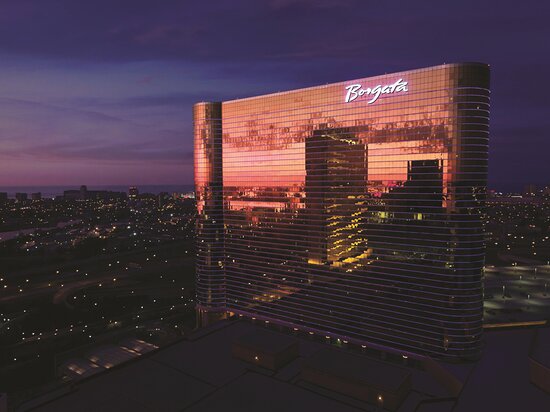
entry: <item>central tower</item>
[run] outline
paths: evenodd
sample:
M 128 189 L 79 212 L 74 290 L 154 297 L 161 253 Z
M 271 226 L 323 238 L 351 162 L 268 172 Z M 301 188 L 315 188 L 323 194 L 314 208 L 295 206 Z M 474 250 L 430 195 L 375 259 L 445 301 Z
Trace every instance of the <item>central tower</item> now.
M 407 354 L 423 354 L 450 359 L 474 359 L 480 354 L 482 326 L 482 274 L 484 263 L 484 234 L 482 218 L 486 192 L 489 124 L 489 66 L 479 63 L 451 64 L 218 103 L 198 103 L 194 109 L 195 151 L 195 180 L 197 196 L 197 308 L 202 324 L 236 313 L 304 331 Z

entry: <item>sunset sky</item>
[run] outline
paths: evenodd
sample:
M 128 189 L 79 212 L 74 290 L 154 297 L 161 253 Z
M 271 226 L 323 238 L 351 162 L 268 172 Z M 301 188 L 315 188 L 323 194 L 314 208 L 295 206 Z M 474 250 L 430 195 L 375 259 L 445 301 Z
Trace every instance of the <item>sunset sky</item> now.
M 543 1 L 421 1 L 307 0 L 150 1 L 0 0 L 0 186 L 41 185 L 192 184 L 192 139 L 191 110 L 193 102 L 230 99 L 452 62 L 479 61 L 492 65 L 492 99 L 489 186 L 499 189 L 521 189 L 525 183 L 550 184 L 550 102 L 547 91 L 550 71 L 550 23 L 550 4 Z

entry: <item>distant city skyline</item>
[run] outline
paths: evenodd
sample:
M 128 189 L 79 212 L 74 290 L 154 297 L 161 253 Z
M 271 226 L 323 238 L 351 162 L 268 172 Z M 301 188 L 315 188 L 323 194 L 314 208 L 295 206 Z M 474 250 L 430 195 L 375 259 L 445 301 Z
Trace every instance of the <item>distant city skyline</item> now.
M 219 2 L 214 5 L 198 3 L 113 2 L 102 0 L 90 3 L 62 0 L 56 2 L 32 0 L 3 2 L 0 13 L 0 185 L 54 185 L 173 184 L 192 184 L 193 177 L 191 106 L 196 100 L 219 101 L 374 75 L 420 67 L 462 61 L 483 61 L 491 64 L 492 105 L 489 188 L 520 191 L 525 184 L 549 185 L 550 165 L 546 158 L 550 146 L 546 131 L 550 128 L 549 105 L 541 85 L 550 67 L 550 56 L 544 52 L 550 32 L 546 19 L 550 6 L 543 2 L 463 2 L 451 4 L 429 1 L 422 6 L 403 2 L 398 12 L 386 4 L 374 4 L 351 0 L 287 0 Z
M 194 190 L 194 185 L 190 184 L 186 185 L 130 185 L 84 185 L 89 190 L 102 190 L 118 192 L 128 192 L 130 187 L 133 186 L 137 187 L 140 192 L 145 193 L 159 194 L 165 192 L 171 193 L 176 192 L 185 192 Z M 0 186 L 0 193 L 7 193 L 9 198 L 10 197 L 14 198 L 16 193 L 41 193 L 43 198 L 49 198 L 63 195 L 64 191 L 69 190 L 79 190 L 82 185 L 55 185 L 39 186 Z

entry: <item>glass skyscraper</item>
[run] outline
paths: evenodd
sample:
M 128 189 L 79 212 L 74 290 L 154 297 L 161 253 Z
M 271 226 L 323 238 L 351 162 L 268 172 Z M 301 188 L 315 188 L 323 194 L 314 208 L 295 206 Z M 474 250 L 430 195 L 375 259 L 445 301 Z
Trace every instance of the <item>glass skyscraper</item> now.
M 197 103 L 194 108 L 195 178 L 198 213 L 197 288 L 198 313 L 203 322 L 231 312 L 363 345 L 368 345 L 458 360 L 478 357 L 482 327 L 482 274 L 484 263 L 484 235 L 482 217 L 486 193 L 489 122 L 489 66 L 478 63 L 445 65 L 224 102 Z

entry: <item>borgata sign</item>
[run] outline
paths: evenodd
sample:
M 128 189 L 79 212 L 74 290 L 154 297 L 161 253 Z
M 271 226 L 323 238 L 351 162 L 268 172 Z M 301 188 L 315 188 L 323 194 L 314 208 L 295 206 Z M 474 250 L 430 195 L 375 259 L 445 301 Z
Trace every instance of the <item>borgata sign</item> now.
M 402 79 L 398 79 L 395 83 L 387 85 L 378 85 L 372 88 L 367 87 L 363 89 L 361 84 L 353 84 L 344 88 L 348 91 L 347 92 L 345 98 L 345 102 L 348 103 L 353 101 L 359 97 L 366 95 L 373 97 L 366 103 L 370 104 L 374 103 L 379 98 L 381 94 L 389 94 L 407 92 L 408 90 L 408 83 Z

